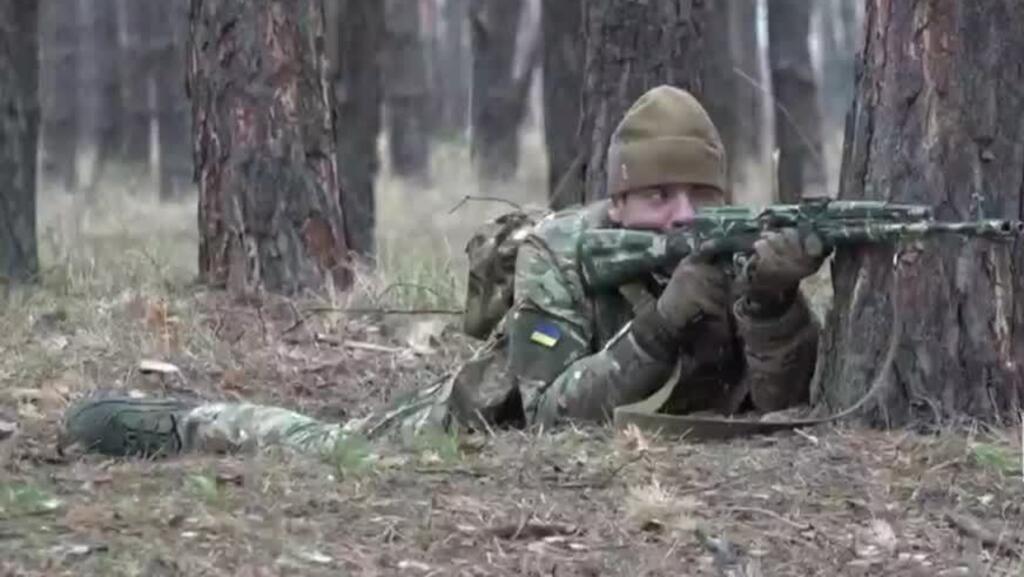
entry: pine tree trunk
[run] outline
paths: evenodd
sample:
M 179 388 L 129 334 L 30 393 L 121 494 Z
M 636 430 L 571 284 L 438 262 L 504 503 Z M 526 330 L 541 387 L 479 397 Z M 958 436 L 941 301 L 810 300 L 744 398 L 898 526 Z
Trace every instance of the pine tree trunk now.
M 418 1 L 402 0 L 384 0 L 386 35 L 384 57 L 384 80 L 387 132 L 391 168 L 399 176 L 419 179 L 427 177 L 429 157 L 429 129 L 427 123 L 429 96 L 426 71 L 427 56 L 422 36 Z
M 234 294 L 250 294 L 261 289 L 286 294 L 324 287 L 329 280 L 341 289 L 349 285 L 347 242 L 339 200 L 332 118 L 332 100 L 325 73 L 323 3 L 318 0 L 191 0 L 188 77 L 192 102 L 199 199 L 200 242 L 199 269 L 203 282 L 226 287 Z
M 699 99 L 703 99 L 706 70 L 704 33 L 709 17 L 709 4 L 701 0 L 653 0 L 642 3 L 629 0 L 610 0 L 602 2 L 586 2 L 584 16 L 586 36 L 586 56 L 582 108 L 581 144 L 586 158 L 585 201 L 607 197 L 606 174 L 606 152 L 612 133 L 626 111 L 638 97 L 648 90 L 660 84 L 670 84 L 690 91 Z
M 779 149 L 778 180 L 780 202 L 796 202 L 803 196 L 825 196 L 827 187 L 822 146 L 822 114 L 818 94 L 818 81 L 812 64 L 809 43 L 809 27 L 813 7 L 812 0 L 772 0 L 768 2 L 769 38 L 769 51 L 775 107 L 776 142 Z
M 870 0 L 866 9 L 866 43 L 845 143 L 840 198 L 922 203 L 933 206 L 939 220 L 1021 217 L 1024 156 L 1021 145 L 1024 110 L 1024 35 L 1024 4 L 1008 1 L 977 3 L 953 0 L 913 3 Z M 866 408 L 863 416 L 872 423 L 896 426 L 924 421 L 935 423 L 966 415 L 980 420 L 1016 422 L 1024 390 L 1021 360 L 1024 356 L 1024 257 L 1019 242 L 1004 244 L 949 236 L 903 246 L 896 271 L 892 249 L 880 247 L 838 251 L 833 269 L 835 300 L 822 345 L 821 392 L 827 405 L 836 409 L 850 406 L 876 378 L 884 379 L 884 393 Z M 889 349 L 890 336 L 898 329 L 895 348 Z M 894 356 L 891 365 L 883 360 L 890 351 Z
M 561 0 L 557 2 L 546 1 L 542 3 L 542 22 L 544 51 L 543 66 L 543 85 L 545 140 L 549 167 L 548 174 L 549 196 L 553 195 L 557 187 L 572 165 L 579 151 L 578 136 L 584 52 L 582 22 L 583 6 L 581 0 Z M 555 209 L 568 204 L 552 197 L 550 202 Z
M 332 45 L 331 55 L 337 123 L 347 130 L 336 133 L 339 177 L 343 194 L 341 199 L 352 252 L 364 257 L 372 257 L 375 253 L 375 225 L 376 221 L 375 182 L 379 167 L 377 140 L 381 130 L 381 104 L 383 95 L 380 60 L 384 35 L 384 11 L 382 2 L 366 2 L 362 0 L 343 0 L 329 7 L 335 41 Z
M 519 128 L 524 117 L 532 72 L 539 54 L 533 53 L 527 56 L 526 63 L 518 73 L 515 66 L 516 46 L 520 20 L 524 8 L 522 0 L 472 0 L 470 12 L 472 59 L 471 120 L 471 154 L 480 179 L 487 181 L 505 181 L 514 177 L 519 165 Z
M 55 180 L 57 185 L 72 194 L 78 188 L 76 167 L 77 138 L 76 106 L 78 53 L 77 40 L 78 34 L 76 0 L 49 0 L 42 3 L 40 26 L 42 68 L 40 80 L 40 102 L 42 113 L 41 137 L 43 150 L 42 171 L 46 178 Z
M 39 113 L 37 86 L 39 64 L 38 49 L 38 6 L 36 0 L 0 0 L 0 288 L 9 283 L 35 280 L 38 269 L 36 230 L 36 148 L 38 135 Z

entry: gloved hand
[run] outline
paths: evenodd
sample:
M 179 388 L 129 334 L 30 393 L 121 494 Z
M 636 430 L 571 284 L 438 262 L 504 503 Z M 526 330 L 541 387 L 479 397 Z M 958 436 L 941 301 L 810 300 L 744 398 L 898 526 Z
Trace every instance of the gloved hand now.
M 731 298 L 729 283 L 724 270 L 711 264 L 709 251 L 692 254 L 678 263 L 668 283 L 659 298 L 635 318 L 632 324 L 633 334 L 639 346 L 651 356 L 666 363 L 672 363 L 679 353 L 680 347 L 687 345 L 686 340 L 691 328 L 699 327 L 715 332 L 727 330 Z
M 704 253 L 694 253 L 679 262 L 673 272 L 671 278 L 657 302 L 657 309 L 673 330 L 680 331 L 692 323 L 706 317 L 726 318 L 730 307 L 730 293 L 727 277 L 723 269 L 712 265 Z
M 788 306 L 794 298 L 801 280 L 814 274 L 820 267 L 831 251 L 827 250 L 819 235 L 812 233 L 803 235 L 795 229 L 787 229 L 780 231 L 768 231 L 754 245 L 754 256 L 749 263 L 745 273 L 746 296 L 755 306 L 760 305 L 776 308 Z

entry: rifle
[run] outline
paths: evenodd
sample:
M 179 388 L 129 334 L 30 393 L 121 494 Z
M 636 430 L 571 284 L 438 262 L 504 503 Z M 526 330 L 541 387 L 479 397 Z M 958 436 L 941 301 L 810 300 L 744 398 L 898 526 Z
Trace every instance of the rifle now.
M 806 200 L 798 204 L 771 205 L 760 210 L 735 206 L 703 208 L 685 227 L 667 233 L 624 229 L 590 229 L 582 233 L 578 249 L 585 283 L 593 290 L 613 289 L 656 270 L 669 271 L 679 261 L 695 251 L 708 251 L 716 258 L 731 257 L 735 264 L 742 265 L 753 251 L 753 245 L 765 231 L 796 228 L 803 232 L 816 232 L 828 248 L 881 243 L 942 233 L 994 239 L 1006 238 L 1024 234 L 1024 222 L 1018 220 L 990 219 L 956 222 L 935 221 L 931 208 L 926 205 L 889 203 L 884 201 L 846 201 L 824 198 Z

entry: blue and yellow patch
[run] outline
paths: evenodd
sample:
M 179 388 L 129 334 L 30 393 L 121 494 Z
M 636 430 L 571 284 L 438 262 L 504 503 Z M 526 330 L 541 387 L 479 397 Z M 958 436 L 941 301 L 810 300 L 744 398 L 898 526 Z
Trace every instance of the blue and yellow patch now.
M 540 322 L 535 326 L 533 331 L 530 336 L 530 340 L 533 342 L 549 348 L 553 347 L 557 344 L 561 337 L 561 333 L 559 329 L 554 323 L 546 322 Z

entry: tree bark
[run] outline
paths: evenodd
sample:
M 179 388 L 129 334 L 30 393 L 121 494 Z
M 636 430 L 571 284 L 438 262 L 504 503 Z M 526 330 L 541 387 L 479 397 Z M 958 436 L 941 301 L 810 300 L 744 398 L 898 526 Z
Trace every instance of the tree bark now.
M 40 104 L 42 111 L 41 137 L 43 150 L 42 161 L 42 172 L 47 180 L 52 179 L 67 192 L 72 193 L 78 188 L 76 167 L 77 139 L 76 107 L 78 52 L 77 42 L 78 34 L 76 0 L 50 0 L 43 3 L 39 27 L 41 42 L 41 57 L 43 61 L 40 80 Z
M 380 60 L 384 35 L 384 11 L 382 2 L 366 2 L 362 0 L 344 0 L 329 5 L 334 39 L 331 56 L 337 124 L 347 129 L 336 133 L 339 179 L 344 193 L 341 198 L 346 228 L 349 234 L 351 251 L 363 257 L 371 257 L 376 253 L 375 240 L 376 207 L 375 200 L 375 181 L 379 168 L 377 141 L 381 128 L 381 105 L 383 94 Z
M 586 54 L 582 109 L 581 145 L 586 159 L 585 201 L 607 197 L 606 174 L 606 152 L 612 134 L 623 115 L 636 99 L 649 89 L 662 84 L 669 84 L 688 90 L 703 102 L 707 62 L 704 58 L 705 32 L 711 7 L 703 0 L 653 0 L 642 3 L 629 0 L 610 0 L 603 2 L 585 2 L 584 22 L 586 34 Z
M 845 142 L 840 198 L 922 203 L 933 206 L 938 219 L 1021 218 L 1024 175 L 1021 119 L 1024 114 L 1024 70 L 1018 64 L 1024 60 L 1024 5 L 1008 0 L 980 3 L 939 0 L 913 3 L 872 0 L 866 4 L 866 43 Z M 833 269 L 835 296 L 821 350 L 821 395 L 828 407 L 845 408 L 867 391 L 873 379 L 883 379 L 885 388 L 862 413 L 869 423 L 896 426 L 920 422 L 938 423 L 964 416 L 989 421 L 1016 422 L 1024 390 L 1020 358 L 1024 358 L 1024 257 L 1019 242 L 1006 244 L 947 236 L 902 247 L 898 269 L 893 267 L 893 249 L 881 247 L 837 251 Z M 890 336 L 898 329 L 891 365 L 882 361 L 890 351 Z
M 553 196 L 558 185 L 569 170 L 579 152 L 578 140 L 584 49 L 582 22 L 583 6 L 581 0 L 543 1 L 541 20 L 543 31 L 543 86 L 545 141 L 548 159 L 548 180 L 550 205 L 557 209 L 566 205 Z
M 243 295 L 264 290 L 286 294 L 323 288 L 328 281 L 343 289 L 350 284 L 347 241 L 339 199 L 332 120 L 332 100 L 325 73 L 323 3 L 319 0 L 191 0 L 188 79 L 195 127 L 200 226 L 199 268 L 202 281 Z
M 36 148 L 38 135 L 39 113 L 37 84 L 39 64 L 38 49 L 38 6 L 36 0 L 0 0 L 0 286 L 13 282 L 35 281 L 38 270 L 36 231 Z
M 520 70 L 516 70 L 516 47 L 519 25 L 524 6 L 522 0 L 473 0 L 470 9 L 472 58 L 471 123 L 471 155 L 480 178 L 485 181 L 505 181 L 514 177 L 519 164 L 519 128 L 525 115 L 528 95 L 533 71 L 540 56 L 539 51 L 532 48 Z
M 421 179 L 428 177 L 429 147 L 429 130 L 426 116 L 429 102 L 429 90 L 426 71 L 427 55 L 422 36 L 419 7 L 419 3 L 408 0 L 384 0 L 386 35 L 384 57 L 384 79 L 386 119 L 391 169 L 401 177 Z
M 809 27 L 813 7 L 812 0 L 772 0 L 768 3 L 769 51 L 775 107 L 776 144 L 779 150 L 778 178 L 780 202 L 796 202 L 803 196 L 825 196 L 827 187 L 822 146 L 822 114 L 818 94 L 818 81 L 812 64 L 809 45 Z

